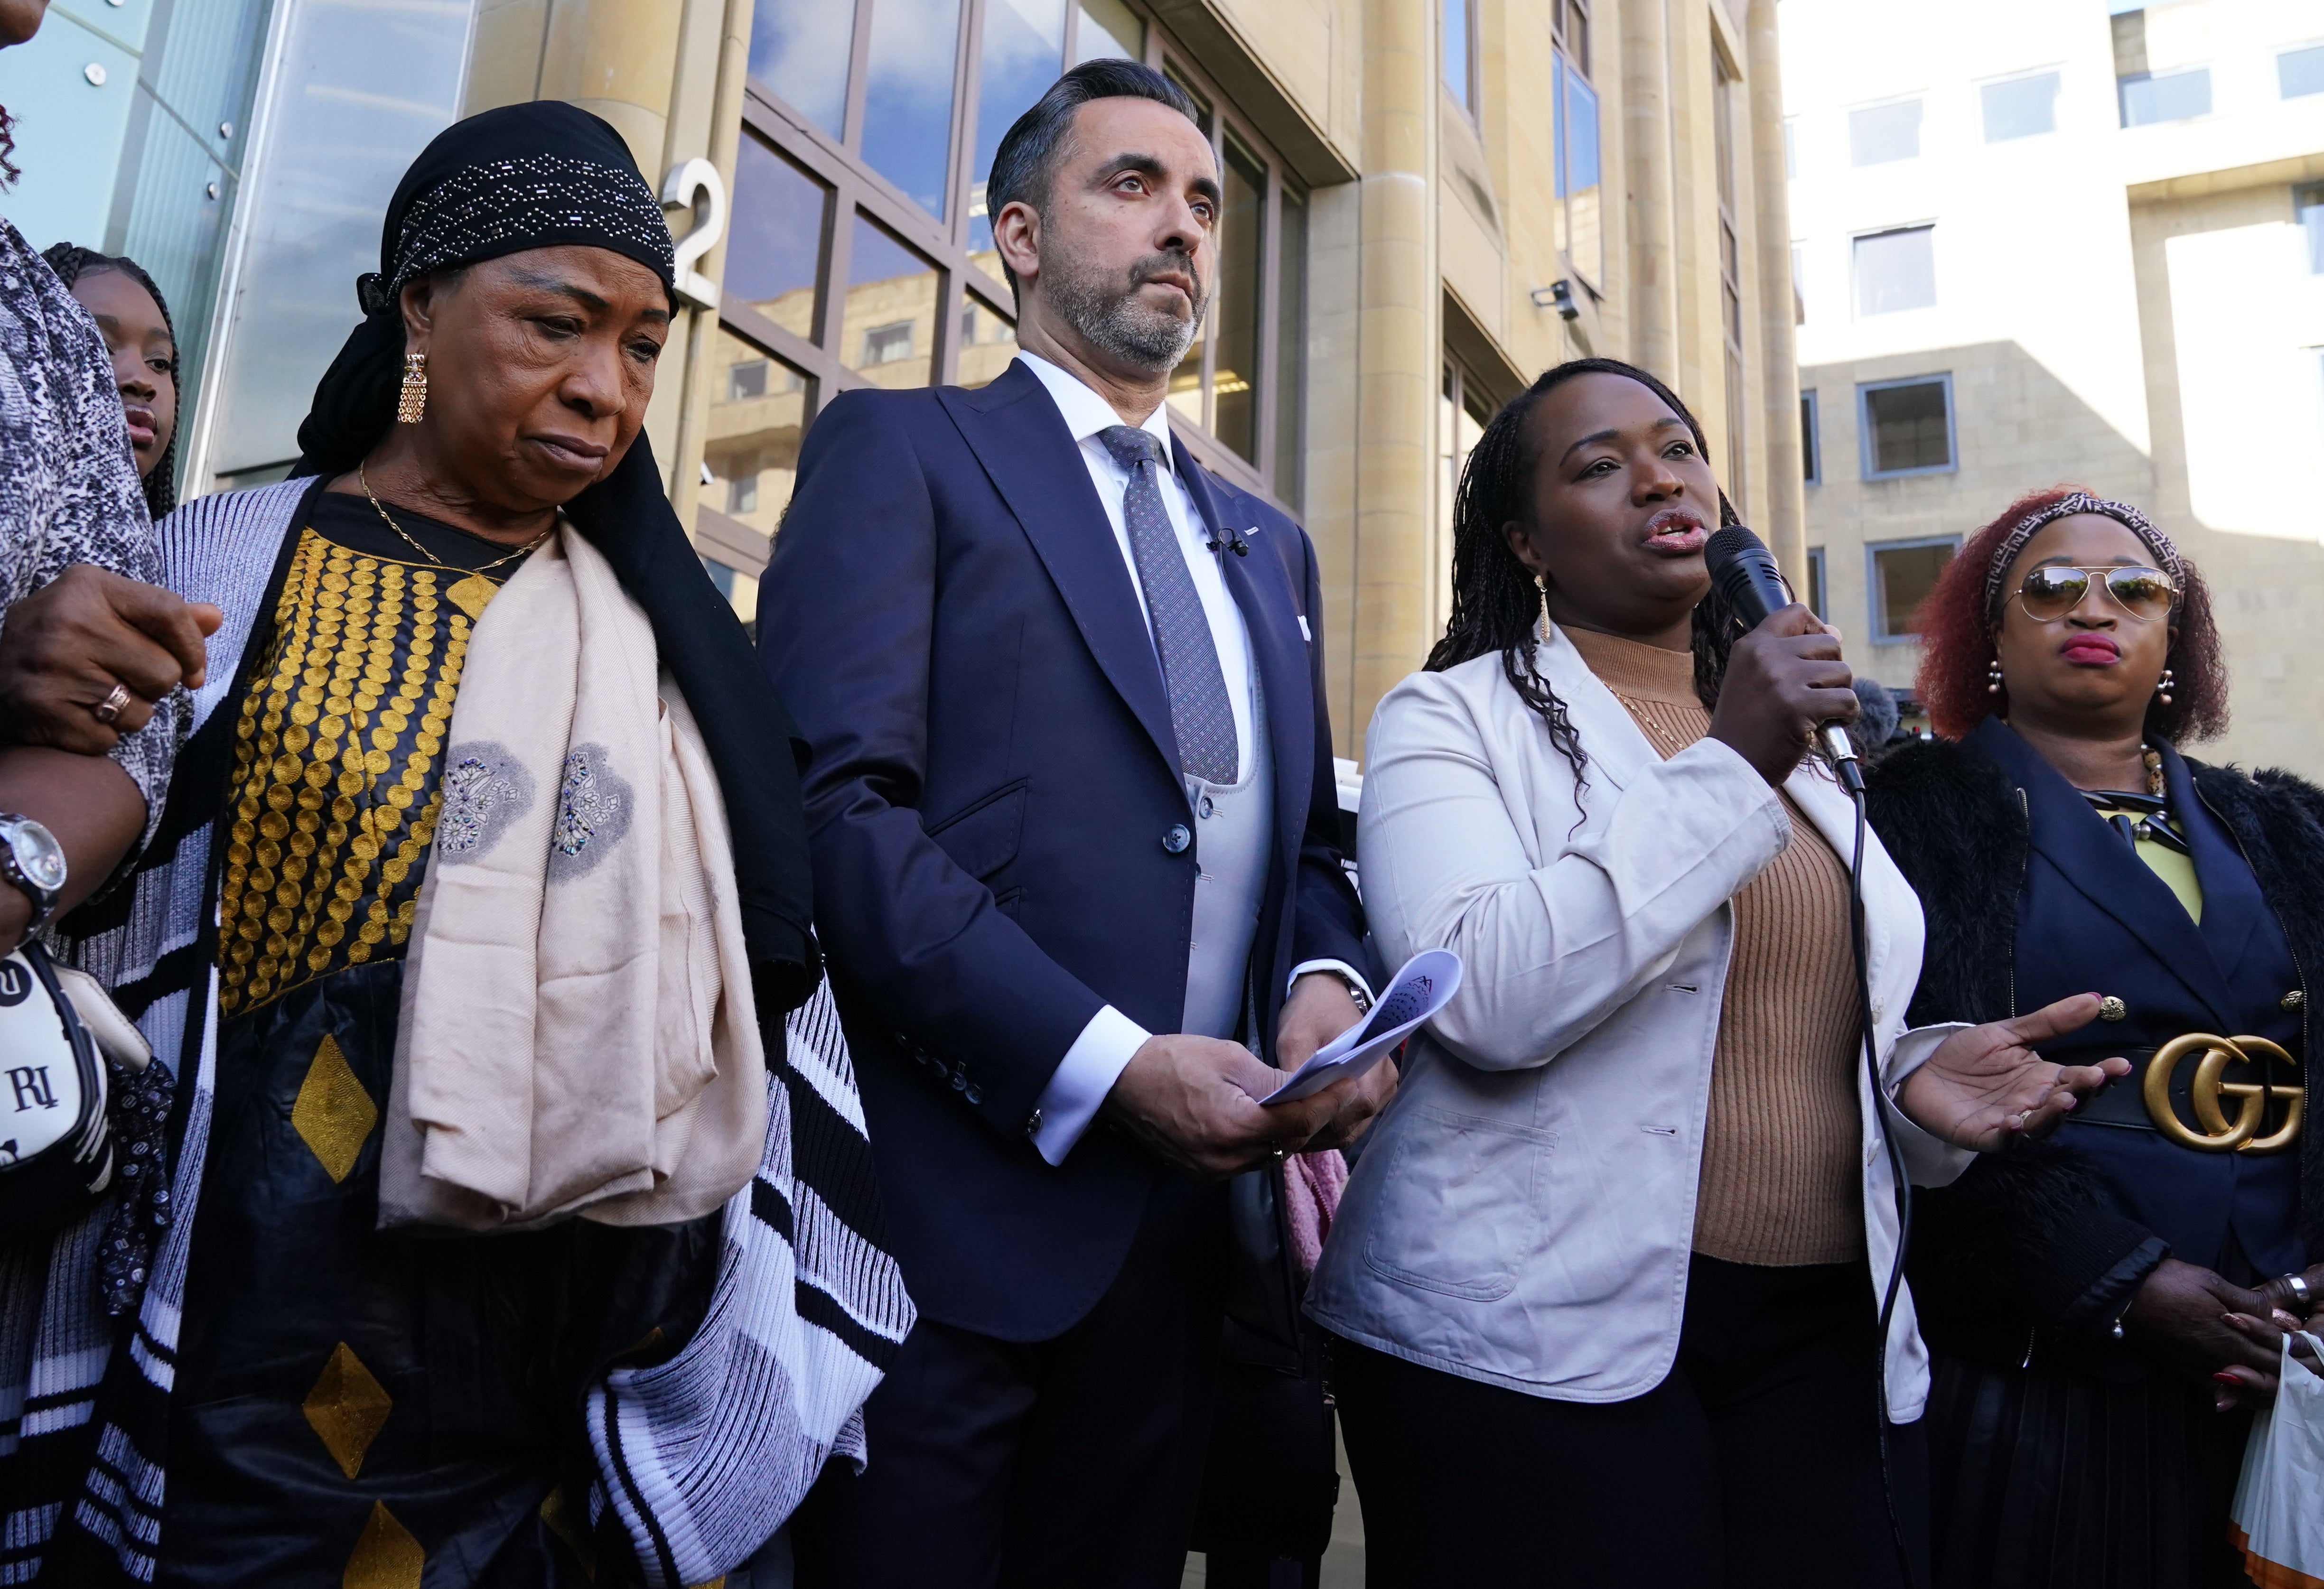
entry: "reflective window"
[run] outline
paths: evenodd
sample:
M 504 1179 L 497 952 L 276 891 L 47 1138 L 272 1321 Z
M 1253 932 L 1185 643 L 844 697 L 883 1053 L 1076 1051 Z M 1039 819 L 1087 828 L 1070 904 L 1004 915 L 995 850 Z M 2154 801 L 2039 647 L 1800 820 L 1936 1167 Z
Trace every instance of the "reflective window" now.
M 1729 71 L 1723 58 L 1714 58 L 1714 146 L 1719 204 L 1720 253 L 1724 341 L 1723 378 L 1725 402 L 1724 474 L 1729 493 L 1740 498 L 1746 491 L 1747 384 L 1744 374 L 1743 301 L 1740 291 L 1740 245 L 1737 218 L 1738 182 L 1737 170 L 1738 118 L 1743 115 L 1736 90 L 1737 80 Z
M 1073 56 L 1074 63 L 1104 58 L 1145 59 L 1145 23 L 1136 11 L 1120 0 L 1084 0 L 1078 7 L 1077 36 Z
M 982 386 L 1004 372 L 1018 349 L 1013 321 L 973 299 L 963 314 L 959 348 L 957 384 L 969 388 Z
M 1850 164 L 1860 167 L 1915 158 L 1920 154 L 1921 100 L 1915 99 L 1852 111 L 1849 115 Z
M 1473 113 L 1476 106 L 1472 43 L 1474 33 L 1474 0 L 1440 0 L 1440 59 L 1443 82 L 1457 102 Z
M 1821 479 L 1821 455 L 1816 390 L 1810 389 L 1801 393 L 1801 436 L 1803 449 L 1803 479 L 1807 484 L 1820 483 Z
M 854 221 L 842 335 L 843 357 L 879 385 L 889 387 L 917 387 L 930 383 L 939 282 L 934 266 L 861 213 Z
M 2303 233 L 2304 253 L 2310 273 L 2324 273 L 2324 184 L 2301 186 L 2294 189 L 2294 209 Z
M 1875 641 L 1891 641 L 1918 638 L 1917 613 L 1959 547 L 1957 537 L 1935 537 L 1868 546 L 1869 593 Z
M 271 7 L 242 3 L 181 9 L 165 38 L 149 35 L 137 95 L 157 113 L 137 118 L 119 147 L 115 250 L 140 261 L 171 301 L 185 376 L 180 436 L 182 496 L 260 481 L 298 455 L 297 433 L 321 372 L 359 315 L 349 286 L 357 273 L 377 269 L 377 222 L 410 161 L 457 115 L 472 8 L 466 2 L 411 8 L 395 14 L 396 49 L 376 47 L 383 16 L 377 4 Z M 37 44 L 87 39 L 73 16 L 110 18 L 105 26 L 144 26 L 135 7 L 59 5 Z M 27 106 L 16 94 L 19 51 L 0 68 L 0 96 L 22 116 Z M 260 51 L 244 43 L 264 34 L 277 71 L 259 75 Z M 29 187 L 43 171 L 19 150 Z M 102 98 L 74 68 L 74 90 Z M 67 119 L 66 133 L 89 137 L 88 124 Z M 101 244 L 103 226 L 73 241 Z M 112 79 L 126 91 L 134 69 Z M 217 302 L 218 341 L 208 343 Z M 234 129 L 216 141 L 194 133 Z
M 1450 591 L 1452 548 L 1452 528 L 1460 480 L 1470 456 L 1497 407 L 1458 361 L 1445 360 L 1437 408 L 1438 510 L 1431 561 L 1434 573 L 1432 590 Z
M 1226 140 L 1220 244 L 1217 365 L 1213 379 L 1214 408 L 1211 427 L 1215 436 L 1246 459 L 1257 462 L 1257 391 L 1266 304 L 1262 270 L 1266 228 L 1267 170 L 1236 138 Z
M 1807 549 L 1808 578 L 1807 604 L 1813 614 L 1820 620 L 1829 621 L 1826 549 L 1819 547 Z
M 1009 127 L 1037 102 L 1058 75 L 1063 55 L 1068 0 L 989 0 L 985 12 L 979 69 L 979 97 L 970 200 L 972 253 L 991 249 L 991 230 L 984 200 L 985 179 Z M 997 262 L 991 272 L 999 277 Z
M 1858 314 L 1867 316 L 1931 307 L 1936 302 L 1933 263 L 1932 226 L 1899 229 L 1860 236 L 1853 240 Z
M 1982 86 L 1980 92 L 1985 141 L 1989 143 L 2052 133 L 2056 130 L 2055 104 L 2060 84 L 2059 73 L 2048 72 Z
M 721 377 L 713 384 L 704 455 L 705 482 L 698 500 L 706 510 L 696 524 L 696 543 L 714 582 L 747 620 L 756 610 L 757 574 L 765 563 L 770 537 L 790 497 L 808 401 L 809 381 L 803 372 L 722 327 L 714 352 Z
M 1586 78 L 1592 71 L 1590 12 L 1586 0 L 1552 0 L 1551 13 L 1554 41 Z
M 1555 141 L 1558 152 L 1554 173 L 1554 194 L 1561 201 L 1565 225 L 1562 240 L 1577 270 L 1593 288 L 1604 282 L 1604 254 L 1600 143 L 1598 95 L 1576 66 L 1560 54 L 1556 60 Z
M 1868 384 L 1859 389 L 1865 474 L 1867 479 L 1950 470 L 1955 465 L 1950 377 L 1937 376 Z
M 703 499 L 723 512 L 770 535 L 789 497 L 806 409 L 807 381 L 801 372 L 723 329 L 717 335 L 715 355 L 724 376 L 713 390 L 704 464 L 711 478 Z
M 2162 74 L 2137 72 L 2118 78 L 2121 125 L 2127 127 L 2192 118 L 2210 114 L 2213 106 L 2209 68 L 2195 69 Z
M 760 0 L 753 9 L 747 70 L 834 138 L 842 135 L 857 0 Z
M 2285 99 L 2324 93 L 2324 43 L 2284 51 L 2277 57 L 2280 96 Z
M 941 220 L 946 214 L 956 58 L 960 30 L 961 0 L 873 0 L 862 148 L 864 159 L 915 202 Z
M 738 147 L 733 219 L 723 292 L 745 301 L 793 335 L 809 338 L 820 282 L 828 190 L 759 139 L 746 134 Z
M 1288 185 L 1282 187 L 1278 215 L 1277 263 L 1274 271 L 1277 286 L 1276 455 L 1272 484 L 1278 499 L 1295 504 L 1301 501 L 1301 460 L 1304 455 L 1305 326 L 1307 213 L 1305 200 Z
M 1167 71 L 1192 96 L 1227 194 L 1212 306 L 1170 390 L 1173 412 L 1206 463 L 1246 487 L 1290 501 L 1296 494 L 1303 422 L 1297 389 L 1305 305 L 1306 208 L 1277 157 L 1134 0 L 759 0 L 753 28 L 722 301 L 729 350 L 714 389 L 724 405 L 788 402 L 803 425 L 836 393 L 862 386 L 982 385 L 1002 375 L 1017 351 L 1014 308 L 992 242 L 983 186 L 1002 137 L 1071 62 L 1119 55 Z M 701 491 L 706 521 L 772 531 L 789 491 L 761 468 L 716 475 Z M 722 560 L 747 578 L 755 566 L 748 547 Z

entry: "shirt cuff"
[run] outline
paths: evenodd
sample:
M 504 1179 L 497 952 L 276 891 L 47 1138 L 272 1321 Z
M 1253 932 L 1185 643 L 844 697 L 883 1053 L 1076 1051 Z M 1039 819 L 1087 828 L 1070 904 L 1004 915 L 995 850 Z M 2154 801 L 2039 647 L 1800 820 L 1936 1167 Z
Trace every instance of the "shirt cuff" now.
M 1052 1166 L 1061 1164 L 1087 1128 L 1116 1080 L 1150 1033 L 1109 1004 L 1093 1015 L 1061 1061 L 1036 1104 L 1040 1123 L 1031 1136 L 1038 1152 Z
M 1364 990 L 1366 998 L 1376 1004 L 1378 996 L 1368 978 L 1353 967 L 1342 960 L 1328 959 L 1319 959 L 1300 963 L 1293 969 L 1286 982 L 1286 997 L 1300 977 L 1314 972 L 1332 972 L 1351 979 Z

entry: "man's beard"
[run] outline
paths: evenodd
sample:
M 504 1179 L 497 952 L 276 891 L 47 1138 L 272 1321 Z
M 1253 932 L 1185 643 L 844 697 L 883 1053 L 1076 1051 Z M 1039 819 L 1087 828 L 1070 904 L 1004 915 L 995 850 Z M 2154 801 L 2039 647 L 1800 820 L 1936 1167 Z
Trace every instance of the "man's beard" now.
M 1125 280 L 1088 265 L 1071 250 L 1057 250 L 1053 243 L 1045 255 L 1041 280 L 1044 298 L 1061 317 L 1092 344 L 1128 364 L 1158 375 L 1176 367 L 1191 346 L 1206 308 L 1207 293 L 1192 256 L 1171 251 L 1145 256 L 1130 268 Z M 1182 272 L 1194 286 L 1192 313 L 1184 319 L 1143 302 L 1139 289 L 1154 276 L 1165 271 Z

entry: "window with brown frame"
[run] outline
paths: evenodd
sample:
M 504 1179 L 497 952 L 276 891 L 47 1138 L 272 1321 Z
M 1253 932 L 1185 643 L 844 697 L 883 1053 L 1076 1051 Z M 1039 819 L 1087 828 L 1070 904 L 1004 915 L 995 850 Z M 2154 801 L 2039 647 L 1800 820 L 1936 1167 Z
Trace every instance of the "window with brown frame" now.
M 1591 293 L 1602 296 L 1606 278 L 1600 109 L 1598 95 L 1591 82 L 1590 13 L 1582 0 L 1554 0 L 1551 14 L 1554 50 L 1553 58 L 1554 233 L 1555 244 Z
M 991 243 L 983 185 L 1002 135 L 1068 64 L 1112 55 L 1138 59 L 1166 71 L 1194 97 L 1225 188 L 1216 288 L 1208 317 L 1169 388 L 1174 420 L 1203 462 L 1242 487 L 1296 507 L 1301 447 L 1306 201 L 1281 161 L 1157 23 L 1127 0 L 757 0 L 717 338 L 723 372 L 713 381 L 698 539 L 746 613 L 756 585 L 724 578 L 725 569 L 758 570 L 788 501 L 799 445 L 818 409 L 841 391 L 866 386 L 981 385 L 1001 374 L 1016 353 L 1013 302 Z
M 1740 248 L 1737 224 L 1736 118 L 1738 112 L 1737 78 L 1723 59 L 1715 55 L 1713 114 L 1719 216 L 1724 355 L 1726 427 L 1725 457 L 1720 462 L 1730 500 L 1740 503 L 1745 493 L 1746 384 L 1744 375 L 1743 298 L 1740 289 Z

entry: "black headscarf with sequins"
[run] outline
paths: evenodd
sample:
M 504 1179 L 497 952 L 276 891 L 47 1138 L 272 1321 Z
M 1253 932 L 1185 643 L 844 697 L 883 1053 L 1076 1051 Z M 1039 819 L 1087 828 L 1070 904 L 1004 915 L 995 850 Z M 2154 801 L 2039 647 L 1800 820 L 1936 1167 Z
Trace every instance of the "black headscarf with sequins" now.
M 661 280 L 676 309 L 674 247 L 659 203 L 620 134 L 605 121 L 568 103 L 545 100 L 498 107 L 452 124 L 425 148 L 400 181 L 383 222 L 380 269 L 356 280 L 358 304 L 364 315 L 320 381 L 298 436 L 301 455 L 292 474 L 345 473 L 368 454 L 392 421 L 406 342 L 399 301 L 401 288 L 436 270 L 472 264 L 531 249 L 576 244 L 604 248 L 643 263 Z
M 293 475 L 336 475 L 353 470 L 392 424 L 406 338 L 398 300 L 401 286 L 430 271 L 536 248 L 577 244 L 605 248 L 642 262 L 672 288 L 675 251 L 659 205 L 620 136 L 605 121 L 565 102 L 540 101 L 491 110 L 452 125 L 426 148 L 400 183 L 383 225 L 381 271 L 357 282 L 364 317 L 325 375 L 298 438 L 302 452 Z M 660 660 L 693 708 L 726 804 L 743 930 L 768 1041 L 780 1042 L 779 1015 L 805 1001 L 820 978 L 820 956 L 811 932 L 811 881 L 798 779 L 807 751 L 733 610 L 710 583 L 669 502 L 646 436 L 641 430 L 613 473 L 564 506 L 567 519 L 610 560 L 619 581 L 651 620 Z

